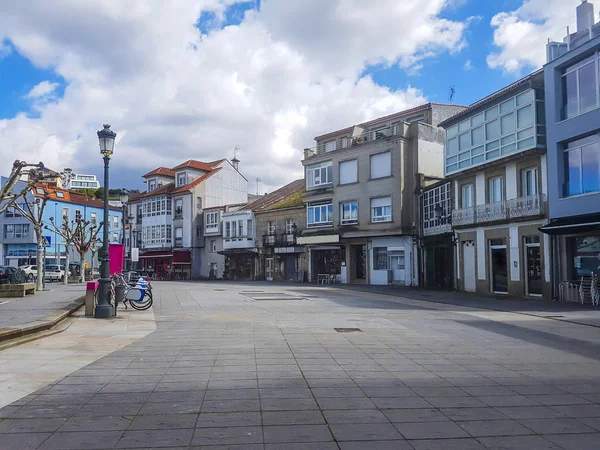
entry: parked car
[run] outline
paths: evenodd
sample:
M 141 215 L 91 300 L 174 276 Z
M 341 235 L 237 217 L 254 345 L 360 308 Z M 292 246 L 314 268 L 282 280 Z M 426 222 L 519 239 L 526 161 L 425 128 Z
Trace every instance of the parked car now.
M 70 263 L 69 266 L 69 276 L 77 276 L 81 275 L 81 265 L 78 263 Z
M 21 269 L 25 272 L 28 281 L 34 281 L 37 276 L 37 266 L 35 265 L 23 265 L 25 266 L 20 266 L 20 270 Z
M 7 266 L 0 266 L 0 284 L 9 284 L 23 283 L 27 281 L 27 276 L 23 270 L 17 267 Z
M 63 281 L 64 275 L 65 275 L 64 266 L 52 265 L 45 265 L 45 279 L 51 281 Z

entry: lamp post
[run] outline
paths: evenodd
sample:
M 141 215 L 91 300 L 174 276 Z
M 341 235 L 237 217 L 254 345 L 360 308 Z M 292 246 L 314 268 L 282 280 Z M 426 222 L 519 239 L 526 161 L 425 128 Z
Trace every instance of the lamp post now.
M 102 247 L 100 253 L 100 275 L 99 284 L 98 303 L 95 310 L 95 318 L 106 318 L 113 317 L 115 312 L 114 307 L 109 300 L 110 290 L 109 253 L 108 246 L 109 240 L 108 225 L 109 209 L 108 197 L 109 187 L 109 164 L 110 158 L 113 152 L 116 133 L 110 130 L 110 125 L 105 124 L 103 130 L 98 131 L 97 134 L 99 141 L 100 151 L 103 156 L 104 164 L 104 210 Z
M 58 252 L 58 251 L 57 233 L 55 229 L 54 233 L 55 251 L 55 264 L 59 266 L 59 270 L 60 268 L 60 258 Z M 55 202 L 54 207 L 54 218 L 58 217 L 56 215 L 58 202 Z M 68 276 L 68 268 L 65 268 L 65 276 Z
M 134 218 L 132 214 L 129 214 L 127 218 L 128 219 L 129 229 L 129 260 L 128 271 L 132 271 L 133 262 L 132 260 L 133 238 L 133 234 L 132 230 L 133 226 L 133 222 Z
M 127 213 L 128 208 L 129 196 L 126 191 L 122 191 L 120 195 L 120 199 L 122 206 L 122 216 L 121 220 L 122 224 L 122 231 L 121 242 L 124 247 L 125 265 L 125 269 L 127 266 L 127 254 L 128 250 L 126 246 L 125 247 L 126 242 L 126 238 L 125 234 Z

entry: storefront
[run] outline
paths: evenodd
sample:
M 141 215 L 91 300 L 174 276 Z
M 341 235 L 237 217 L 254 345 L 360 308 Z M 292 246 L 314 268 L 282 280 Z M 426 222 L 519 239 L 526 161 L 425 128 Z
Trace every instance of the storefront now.
M 139 257 L 139 262 L 140 272 L 157 278 L 158 279 L 168 279 L 172 269 L 173 259 L 173 253 L 163 251 L 150 251 L 142 252 Z
M 224 279 L 243 281 L 255 280 L 255 266 L 257 258 L 257 253 L 255 249 L 228 249 L 217 253 L 225 255 L 225 270 L 223 276 Z
M 373 238 L 370 243 L 370 284 L 381 285 L 403 285 L 408 286 L 416 284 L 417 274 L 412 272 L 415 267 L 413 264 L 413 239 L 410 235 L 396 238 Z

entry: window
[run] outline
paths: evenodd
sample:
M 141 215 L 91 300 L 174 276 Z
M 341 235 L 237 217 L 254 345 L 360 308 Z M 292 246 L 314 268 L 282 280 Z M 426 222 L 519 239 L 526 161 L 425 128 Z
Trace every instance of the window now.
M 244 236 L 243 221 L 244 220 L 238 220 L 238 236 L 240 237 Z
M 391 176 L 391 152 L 388 152 L 376 154 L 370 156 L 370 178 L 374 179 Z
M 313 187 L 325 185 L 333 183 L 332 165 L 331 161 L 324 163 L 308 166 L 306 170 L 307 174 L 307 183 L 308 187 Z
M 36 188 L 36 193 L 40 195 L 45 195 L 45 192 L 43 188 Z
M 176 199 L 175 202 L 175 216 L 176 218 L 180 218 L 182 217 L 183 209 L 183 199 Z
M 358 201 L 349 201 L 340 203 L 340 222 L 342 225 L 351 224 L 356 224 L 358 221 Z
M 119 242 L 119 233 L 112 233 L 112 242 L 115 243 Z
M 219 230 L 219 211 L 211 211 L 205 213 L 205 223 L 206 231 L 210 233 L 211 232 L 218 232 Z
M 329 202 L 328 204 L 310 205 L 307 208 L 307 223 L 309 227 L 313 226 L 327 226 L 332 225 L 333 221 L 333 204 Z
M 388 270 L 388 252 L 386 247 L 373 247 L 373 258 L 374 270 Z
M 275 235 L 276 227 L 275 228 L 275 223 L 271 221 L 269 221 L 267 225 L 267 229 L 268 235 Z
M 152 180 L 148 182 L 148 191 L 152 191 L 156 189 L 156 181 L 154 180 Z
M 5 211 L 5 217 L 8 218 L 17 218 L 22 217 L 20 210 L 14 207 L 8 207 Z M 19 205 L 24 211 L 27 208 L 25 203 L 19 203 Z
M 225 237 L 229 238 L 230 236 L 231 238 L 231 224 L 228 220 L 226 223 L 225 221 Z
M 472 208 L 474 205 L 474 184 L 466 184 L 461 186 L 461 208 Z
M 181 227 L 176 227 L 175 230 L 175 246 L 177 247 L 181 247 L 183 243 L 183 228 Z
M 97 213 L 95 212 L 91 212 L 90 215 L 90 222 L 92 226 L 96 226 L 97 224 Z M 68 211 L 67 209 L 67 213 L 68 215 Z M 64 215 L 64 210 L 63 213 Z
M 488 182 L 489 189 L 488 193 L 489 197 L 489 203 L 494 203 L 503 201 L 504 197 L 504 188 L 503 177 L 495 177 L 489 179 Z
M 237 237 L 237 220 L 236 222 L 235 220 L 230 222 L 231 230 L 231 237 Z
M 334 151 L 336 148 L 336 141 L 334 140 L 326 142 L 325 143 L 325 151 L 327 152 Z
M 252 219 L 248 219 L 247 222 L 247 236 L 250 238 L 252 238 L 253 234 L 253 221 Z
M 12 224 L 10 225 L 4 225 L 4 239 L 20 239 L 25 238 L 29 236 L 30 224 Z
M 75 212 L 75 219 L 76 221 L 80 221 L 82 218 L 82 211 L 78 209 L 76 209 Z
M 187 175 L 184 171 L 184 173 L 181 173 L 177 174 L 177 186 L 183 186 L 187 184 Z
M 578 195 L 587 193 L 600 192 L 600 143 L 597 135 L 594 135 L 568 143 L 564 153 L 565 178 L 564 195 L 569 196 Z
M 62 209 L 62 218 L 63 222 L 66 221 L 68 222 L 70 218 L 69 215 L 69 208 L 66 208 L 66 207 Z M 93 213 L 91 214 L 95 214 L 97 213 Z M 93 218 L 93 215 L 92 216 Z
M 170 245 L 172 236 L 171 233 L 172 230 L 170 225 L 155 225 L 151 226 L 146 226 L 142 227 L 142 233 L 141 246 L 158 245 Z
M 116 214 L 115 216 L 112 216 L 113 222 L 113 228 L 119 228 L 119 218 Z
M 293 219 L 286 219 L 285 222 L 285 230 L 286 234 L 290 234 L 294 233 L 295 225 L 295 221 L 294 223 Z
M 64 198 L 64 193 L 59 191 L 57 191 L 56 194 L 57 198 Z
M 142 223 L 143 211 L 143 207 L 142 205 L 138 205 L 137 207 L 136 216 L 136 223 L 138 224 Z
M 201 238 L 202 234 L 202 227 L 199 225 L 197 225 L 196 228 L 196 236 L 198 239 Z
M 563 72 L 562 79 L 562 110 L 561 119 L 567 119 L 589 111 L 598 107 L 598 76 L 597 78 L 598 55 L 595 54 L 568 68 Z
M 407 118 L 405 121 L 405 122 L 410 123 L 416 122 L 423 121 L 425 120 L 425 116 L 424 114 L 420 114 L 420 115 Z
M 216 240 L 211 240 L 210 243 L 210 252 L 212 253 L 216 253 L 217 251 L 217 247 Z
M 358 159 L 353 160 L 340 162 L 339 165 L 339 184 L 345 184 L 354 183 L 358 181 L 358 164 L 357 166 Z
M 388 222 L 392 220 L 392 214 L 391 197 L 381 197 L 379 198 L 371 199 L 371 218 L 372 222 Z
M 521 172 L 521 197 L 536 195 L 538 194 L 538 170 L 536 166 L 531 168 L 523 169 Z
M 171 215 L 171 199 L 167 197 L 158 197 L 154 198 L 143 200 L 142 205 L 142 213 L 143 217 L 147 217 L 165 215 Z

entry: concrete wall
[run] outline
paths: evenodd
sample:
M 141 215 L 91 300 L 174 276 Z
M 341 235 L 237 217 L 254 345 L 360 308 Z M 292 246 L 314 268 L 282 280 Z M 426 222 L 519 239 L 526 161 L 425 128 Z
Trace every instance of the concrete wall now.
M 588 135 L 600 132 L 600 108 L 566 120 L 561 120 L 560 112 L 562 104 L 561 74 L 563 70 L 600 49 L 600 35 L 551 62 L 544 67 L 545 87 L 546 103 L 545 101 L 547 127 L 548 169 L 548 178 L 553 181 L 549 184 L 549 195 L 550 215 L 551 219 L 585 214 L 600 213 L 600 193 L 588 194 L 569 197 L 563 197 L 563 187 L 565 180 L 565 175 L 563 155 L 564 143 Z

